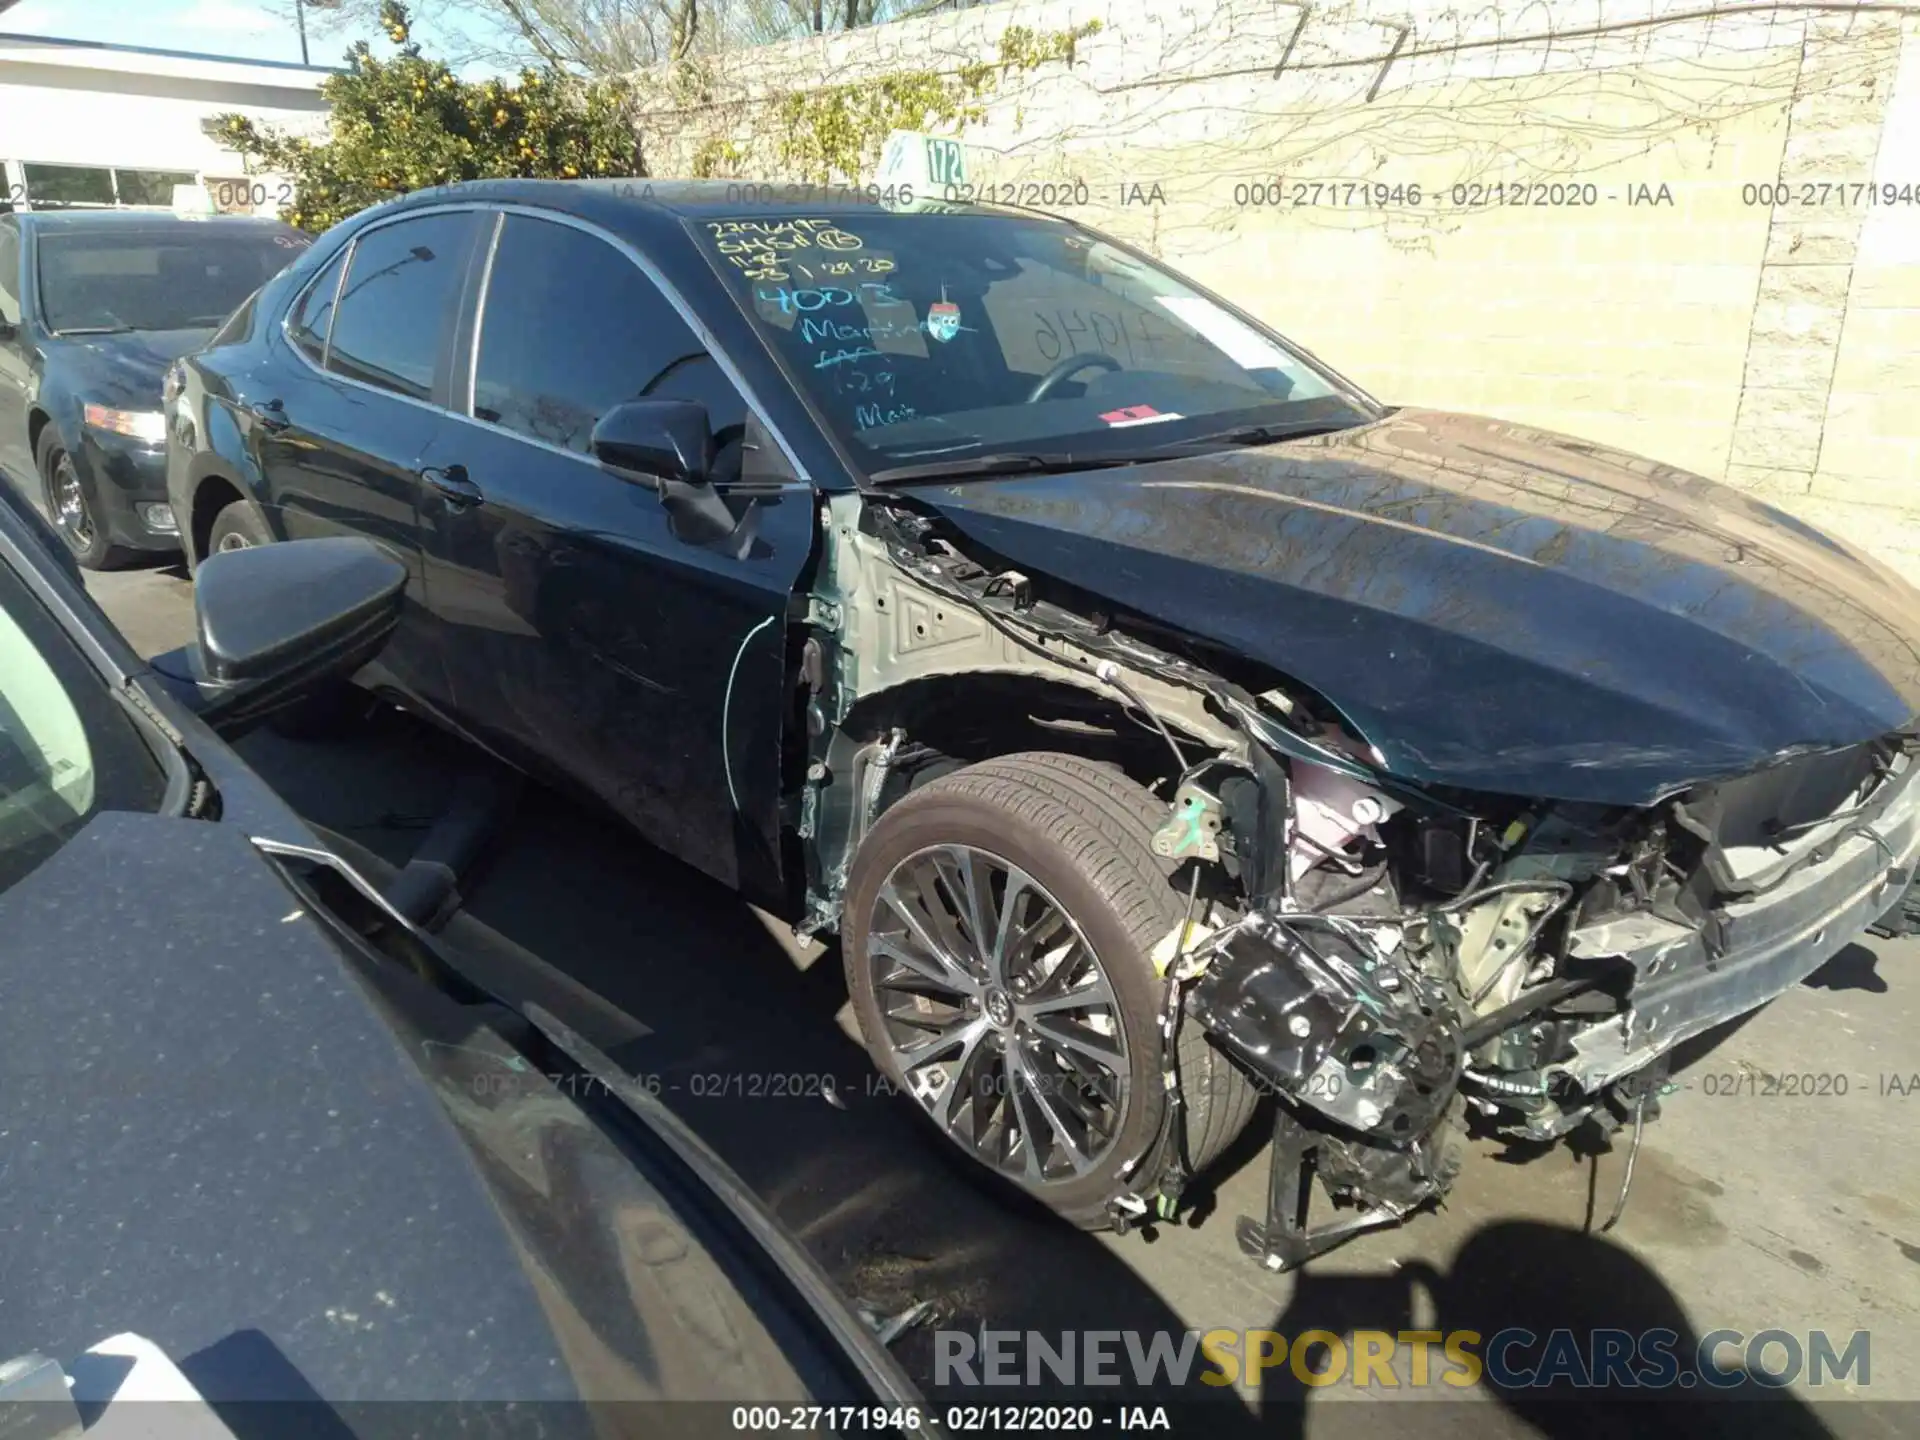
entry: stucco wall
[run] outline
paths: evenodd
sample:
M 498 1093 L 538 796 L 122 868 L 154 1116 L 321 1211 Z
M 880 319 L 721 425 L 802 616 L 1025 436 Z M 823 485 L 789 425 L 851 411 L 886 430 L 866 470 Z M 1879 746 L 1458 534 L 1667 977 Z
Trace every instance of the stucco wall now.
M 745 148 L 738 175 L 778 180 L 765 97 L 779 89 L 990 55 L 1004 26 L 1051 30 L 1099 19 L 1072 66 L 1056 63 L 1005 84 L 984 122 L 965 131 L 973 182 L 1086 182 L 1062 209 L 1138 242 L 1241 302 L 1389 400 L 1494 413 L 1588 436 L 1750 488 L 1873 548 L 1920 578 L 1920 16 L 1731 5 L 1705 18 L 1690 0 L 1535 0 L 1463 13 L 1421 0 L 1300 7 L 1246 1 L 1010 0 L 992 6 L 763 50 L 731 63 L 695 99 L 662 97 L 641 128 L 653 174 L 687 173 L 702 141 L 719 136 Z M 1517 182 L 1534 204 L 1506 204 Z M 1868 185 L 1897 187 L 1870 204 Z
M 327 106 L 317 89 L 328 70 L 130 50 L 30 37 L 0 37 L 0 159 L 41 163 L 193 171 L 206 176 L 237 179 L 247 174 L 241 157 L 209 138 L 201 128 L 208 118 L 227 111 L 240 111 L 267 125 L 312 134 L 324 134 Z M 257 176 L 267 203 L 249 208 L 277 214 L 278 187 Z

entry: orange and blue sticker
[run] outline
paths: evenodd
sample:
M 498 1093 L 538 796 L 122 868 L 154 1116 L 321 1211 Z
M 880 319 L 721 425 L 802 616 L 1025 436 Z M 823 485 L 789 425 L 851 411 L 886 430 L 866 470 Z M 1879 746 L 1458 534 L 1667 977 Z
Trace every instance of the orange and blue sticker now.
M 925 323 L 927 332 L 935 339 L 944 343 L 955 338 L 961 328 L 961 313 L 959 305 L 944 299 L 929 306 Z

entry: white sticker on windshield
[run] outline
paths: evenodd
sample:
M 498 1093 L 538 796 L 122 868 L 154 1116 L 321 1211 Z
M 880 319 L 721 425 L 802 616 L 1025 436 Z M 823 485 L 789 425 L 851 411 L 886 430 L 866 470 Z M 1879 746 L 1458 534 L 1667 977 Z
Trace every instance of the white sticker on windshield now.
M 1160 412 L 1150 405 L 1142 404 L 1103 413 L 1098 417 L 1111 428 L 1119 428 L 1178 420 L 1185 417 L 1176 413 Z
M 1248 370 L 1268 368 L 1291 370 L 1294 361 L 1285 351 L 1237 318 L 1201 296 L 1157 296 L 1157 303 L 1228 356 L 1233 362 Z

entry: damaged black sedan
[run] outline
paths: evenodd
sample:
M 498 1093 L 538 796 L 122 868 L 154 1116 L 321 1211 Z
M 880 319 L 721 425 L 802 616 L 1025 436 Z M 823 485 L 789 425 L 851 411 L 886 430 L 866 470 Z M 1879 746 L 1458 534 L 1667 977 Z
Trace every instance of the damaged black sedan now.
M 634 182 L 465 185 L 380 207 L 332 231 L 170 379 L 170 492 L 190 553 L 345 531 L 376 536 L 408 564 L 408 607 L 392 644 L 360 682 L 619 812 L 650 838 L 810 932 L 839 934 L 853 1003 L 875 1062 L 956 1146 L 1085 1226 L 1177 1214 L 1185 1184 L 1245 1127 L 1260 1089 L 1279 1094 L 1269 1214 L 1242 1222 L 1243 1246 L 1278 1269 L 1445 1194 L 1468 1119 L 1528 1140 L 1650 1119 L 1673 1046 L 1769 1001 L 1904 902 L 1919 849 L 1920 595 L 1876 562 L 1769 506 L 1693 475 L 1577 440 L 1481 418 L 1386 406 L 1243 312 L 1118 241 L 1052 217 L 944 203 L 742 207 L 723 186 Z

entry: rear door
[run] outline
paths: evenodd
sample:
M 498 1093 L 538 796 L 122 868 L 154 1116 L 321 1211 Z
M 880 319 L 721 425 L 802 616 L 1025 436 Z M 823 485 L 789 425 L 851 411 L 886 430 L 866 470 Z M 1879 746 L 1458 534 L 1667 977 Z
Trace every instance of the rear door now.
M 466 422 L 446 430 L 423 460 L 442 485 L 424 497 L 427 597 L 447 655 L 458 658 L 452 683 L 463 724 L 501 751 L 604 799 L 652 840 L 755 898 L 777 902 L 781 746 L 787 691 L 785 609 L 814 541 L 813 492 L 794 479 L 721 361 L 629 249 L 587 227 L 514 210 L 500 216 L 485 259 Z M 618 402 L 646 397 L 694 399 L 706 404 L 722 453 L 714 486 L 737 521 L 732 535 L 712 540 L 681 539 L 651 484 L 606 469 L 587 453 L 595 421 Z
M 419 528 L 420 457 L 446 418 L 452 363 L 452 337 L 478 217 L 473 210 L 449 210 L 406 216 L 361 231 L 298 298 L 288 316 L 285 337 L 292 354 L 262 393 L 246 397 L 240 408 L 270 504 L 289 539 L 359 534 L 383 544 L 409 567 L 407 601 L 399 628 L 378 663 L 401 688 L 443 710 L 449 698 L 442 661 L 428 641 Z

